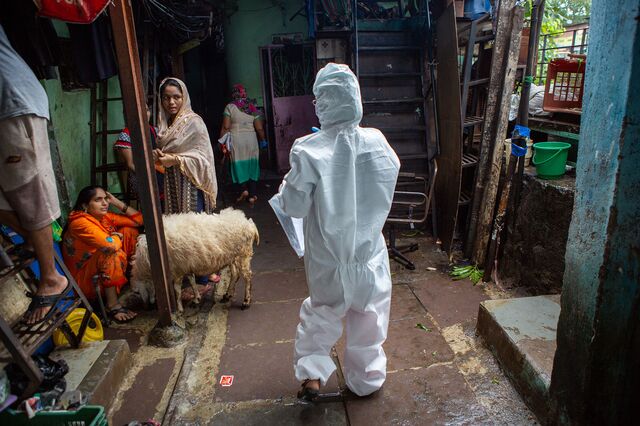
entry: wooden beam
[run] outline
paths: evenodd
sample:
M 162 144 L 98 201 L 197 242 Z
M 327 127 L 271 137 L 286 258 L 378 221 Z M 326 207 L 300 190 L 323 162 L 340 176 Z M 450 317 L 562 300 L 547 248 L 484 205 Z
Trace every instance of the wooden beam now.
M 471 212 L 470 224 L 467 239 L 467 255 L 473 262 L 482 264 L 485 259 L 495 205 L 504 149 L 503 141 L 506 136 L 511 95 L 513 91 L 523 20 L 523 8 L 515 6 L 515 0 L 503 0 L 500 5 L 491 70 L 491 77 L 487 102 L 486 121 L 482 136 L 481 150 L 478 167 L 478 175 Z
M 436 54 L 437 72 L 437 99 L 440 154 L 438 158 L 439 174 L 436 180 L 436 191 L 438 234 L 442 244 L 442 249 L 451 257 L 458 213 L 458 203 L 461 189 L 462 169 L 462 127 L 460 85 L 458 66 L 458 35 L 456 26 L 455 9 L 453 3 L 450 3 L 436 22 L 437 46 Z
M 148 246 L 151 271 L 155 289 L 159 316 L 159 326 L 164 327 L 172 324 L 171 311 L 175 301 L 173 287 L 170 283 L 169 265 L 160 206 L 158 196 L 158 192 L 148 125 L 145 106 L 146 102 L 142 80 L 136 36 L 130 0 L 115 0 L 109 9 L 117 58 L 126 122 L 134 142 L 133 157 L 138 185 L 138 191 L 141 204 Z

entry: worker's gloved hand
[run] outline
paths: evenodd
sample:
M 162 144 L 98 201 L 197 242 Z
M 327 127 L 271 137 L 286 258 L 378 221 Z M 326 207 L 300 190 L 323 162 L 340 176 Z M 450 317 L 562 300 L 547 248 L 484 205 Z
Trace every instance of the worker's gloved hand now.
M 315 133 L 320 131 L 320 129 L 316 127 L 312 127 L 311 129 L 312 133 Z
M 268 147 L 268 143 L 267 140 L 263 140 L 259 142 L 259 148 L 262 149 L 266 149 Z

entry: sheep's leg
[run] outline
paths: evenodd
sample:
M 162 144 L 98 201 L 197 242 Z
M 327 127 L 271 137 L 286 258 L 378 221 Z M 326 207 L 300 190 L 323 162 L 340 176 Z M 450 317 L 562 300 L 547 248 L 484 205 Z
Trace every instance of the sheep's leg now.
M 250 308 L 251 300 L 252 274 L 251 265 L 251 258 L 252 257 L 248 256 L 242 260 L 240 273 L 245 282 L 244 300 L 242 306 L 242 310 Z
M 182 277 L 178 278 L 176 278 L 173 283 L 174 287 L 174 291 L 176 300 L 176 305 L 177 311 L 180 315 L 184 311 L 183 307 L 181 294 L 182 290 Z
M 189 277 L 189 283 L 191 287 L 194 294 L 194 303 L 199 305 L 201 301 L 201 297 L 200 292 L 196 283 L 195 276 L 196 275 L 190 274 Z
M 222 297 L 221 302 L 224 303 L 231 301 L 235 293 L 235 285 L 239 278 L 238 275 L 237 266 L 233 263 L 229 265 L 230 271 L 230 278 L 229 283 L 226 294 Z

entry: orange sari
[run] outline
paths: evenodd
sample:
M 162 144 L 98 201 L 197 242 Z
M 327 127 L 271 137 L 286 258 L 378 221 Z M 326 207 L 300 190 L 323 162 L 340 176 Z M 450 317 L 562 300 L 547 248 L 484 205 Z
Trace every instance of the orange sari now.
M 140 212 L 132 216 L 109 213 L 100 221 L 89 214 L 81 211 L 74 211 L 70 214 L 66 232 L 63 237 L 63 255 L 65 263 L 85 295 L 90 299 L 95 299 L 96 295 L 93 284 L 94 275 L 103 274 L 108 278 L 102 281 L 103 288 L 115 287 L 118 292 L 127 281 L 125 274 L 129 260 L 134 253 L 137 239 L 139 232 L 137 228 L 142 225 L 142 216 Z M 111 235 L 115 232 L 122 234 L 122 239 L 117 235 Z

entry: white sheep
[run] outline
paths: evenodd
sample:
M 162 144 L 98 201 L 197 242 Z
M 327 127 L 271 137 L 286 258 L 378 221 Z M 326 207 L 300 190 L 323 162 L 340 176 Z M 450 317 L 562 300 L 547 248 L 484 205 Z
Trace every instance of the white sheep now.
M 259 244 L 259 234 L 257 228 L 251 219 L 247 219 L 243 211 L 227 208 L 216 214 L 207 214 L 191 213 L 168 215 L 163 217 L 165 236 L 172 282 L 174 286 L 178 311 L 183 311 L 180 294 L 183 276 L 205 276 L 219 271 L 226 267 L 230 267 L 231 279 L 227 292 L 222 301 L 227 302 L 234 296 L 236 283 L 241 276 L 245 282 L 245 291 L 242 309 L 249 308 L 251 301 L 251 280 L 252 276 L 251 263 L 253 252 L 253 244 Z M 142 234 L 138 239 L 131 272 L 131 286 L 146 303 L 155 303 L 155 289 L 152 282 L 146 237 Z M 191 280 L 197 303 L 200 297 L 193 280 Z

